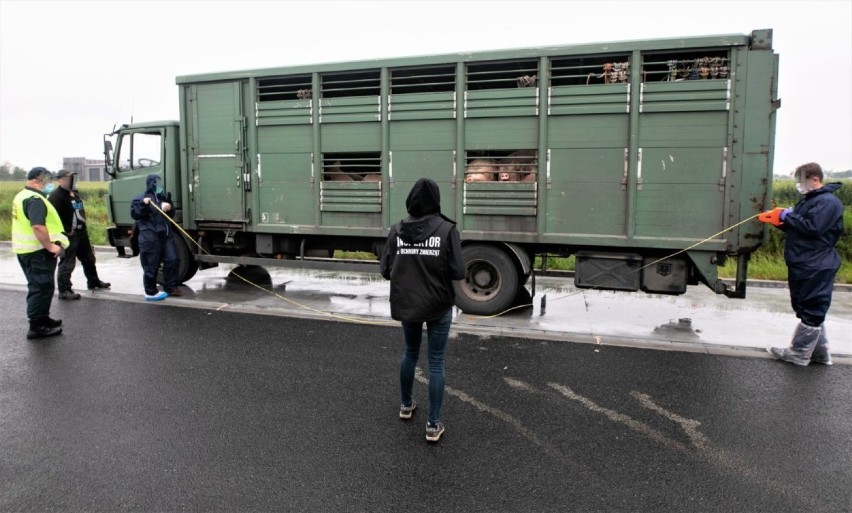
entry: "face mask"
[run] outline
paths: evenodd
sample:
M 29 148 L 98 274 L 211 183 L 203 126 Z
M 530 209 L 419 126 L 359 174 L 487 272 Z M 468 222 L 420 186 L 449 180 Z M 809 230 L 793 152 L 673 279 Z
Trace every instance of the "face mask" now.
M 155 189 L 155 193 L 158 195 L 162 195 L 164 192 L 163 186 L 157 185 Z
M 43 187 L 42 191 L 45 195 L 49 194 L 55 190 L 55 184 L 53 183 L 48 183 Z
M 809 187 L 804 183 L 799 182 L 797 183 L 796 184 L 796 189 L 800 194 L 804 195 L 810 192 L 810 187 Z

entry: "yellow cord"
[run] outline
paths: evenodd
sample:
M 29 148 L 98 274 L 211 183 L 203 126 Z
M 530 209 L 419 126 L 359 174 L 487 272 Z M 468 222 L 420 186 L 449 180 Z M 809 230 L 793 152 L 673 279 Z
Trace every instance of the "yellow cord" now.
M 666 256 L 641 267 L 637 268 L 634 272 L 638 272 L 647 267 L 649 267 L 664 260 L 668 259 L 690 250 L 706 242 L 714 239 L 718 236 L 758 217 L 761 214 L 759 213 L 752 216 L 726 228 L 688 247 Z M 471 316 L 472 319 L 486 319 L 498 317 L 513 310 L 533 306 L 531 302 L 523 305 L 519 305 L 489 316 Z M 551 301 L 555 301 L 583 293 L 586 290 L 595 290 L 600 287 L 594 287 L 586 289 L 582 289 L 575 292 L 558 297 Z
M 346 316 L 336 314 L 316 309 L 289 299 L 272 290 L 269 290 L 251 281 L 237 273 L 232 273 L 246 283 L 265 292 L 269 293 L 282 300 L 301 308 L 323 315 L 333 318 L 350 322 L 371 325 L 394 326 L 399 324 L 395 322 L 381 321 L 372 321 Z M 199 250 L 208 255 L 210 254 L 170 217 L 153 202 L 149 203 L 158 211 L 188 239 L 199 248 Z
M 263 291 L 271 294 L 284 301 L 304 309 L 333 318 L 350 322 L 371 325 L 396 326 L 397 322 L 377 321 L 370 321 L 336 314 L 316 309 L 289 299 L 273 291 L 254 283 L 237 273 L 233 273 L 239 278 L 246 283 Z M 679 255 L 715 238 L 720 235 L 756 218 L 759 213 L 726 228 L 688 247 L 654 261 L 635 270 L 637 272 L 669 258 Z M 208 255 L 210 254 L 170 217 L 152 201 L 152 205 L 190 241 L 197 246 L 199 250 Z M 521 309 L 533 306 L 532 302 L 527 304 L 517 305 L 495 314 L 486 316 L 469 315 L 470 320 L 496 318 L 514 310 Z M 593 287 L 555 298 L 554 301 L 582 293 L 586 290 L 594 290 L 599 287 Z
M 758 217 L 761 214 L 759 213 L 726 228 L 704 239 L 693 245 L 667 256 L 654 261 L 637 269 L 637 271 L 653 265 L 666 259 L 671 258 L 687 251 L 717 237 L 718 236 Z

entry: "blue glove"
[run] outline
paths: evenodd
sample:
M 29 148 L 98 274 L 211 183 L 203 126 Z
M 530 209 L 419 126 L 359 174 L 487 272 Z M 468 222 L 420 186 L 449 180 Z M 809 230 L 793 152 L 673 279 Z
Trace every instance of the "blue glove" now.
M 793 211 L 793 208 L 792 207 L 788 207 L 783 210 L 782 211 L 779 216 L 780 220 L 783 222 L 787 214 L 788 214 Z

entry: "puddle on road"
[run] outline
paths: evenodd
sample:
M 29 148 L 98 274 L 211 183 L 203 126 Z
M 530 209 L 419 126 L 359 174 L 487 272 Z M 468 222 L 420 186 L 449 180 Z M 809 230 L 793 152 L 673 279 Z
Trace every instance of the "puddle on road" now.
M 636 340 L 663 341 L 762 348 L 768 345 L 787 345 L 797 321 L 789 306 L 787 289 L 750 287 L 747 299 L 733 299 L 715 294 L 703 287 L 692 287 L 682 296 L 651 295 L 640 292 L 633 293 L 576 289 L 570 280 L 547 277 L 536 277 L 536 295 L 531 298 L 532 306 L 495 318 L 466 315 L 454 308 L 454 322 L 458 327 L 495 328 L 504 332 L 542 332 L 583 336 L 590 341 L 595 337 L 616 337 Z M 239 269 L 232 265 L 222 265 L 199 273 L 186 283 L 180 300 L 200 300 L 213 303 L 234 304 L 289 311 L 301 309 L 360 316 L 390 321 L 389 283 L 377 274 L 253 266 Z M 120 259 L 111 253 L 97 252 L 98 267 L 101 278 L 112 283 L 112 293 L 142 296 L 142 275 L 138 259 Z M 836 292 L 827 323 L 828 333 L 852 333 L 852 293 Z M 0 250 L 0 283 L 25 285 L 23 274 L 11 249 L 3 246 Z M 838 340 L 836 334 L 831 343 L 834 353 L 852 354 L 852 340 Z M 79 287 L 86 284 L 79 264 L 71 280 Z M 241 275 L 257 286 L 247 283 L 236 275 Z

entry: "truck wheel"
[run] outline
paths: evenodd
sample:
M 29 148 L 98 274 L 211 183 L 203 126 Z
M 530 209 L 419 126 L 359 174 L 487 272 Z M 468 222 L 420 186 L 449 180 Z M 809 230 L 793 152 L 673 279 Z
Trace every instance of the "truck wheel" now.
M 177 275 L 178 283 L 183 283 L 190 280 L 196 273 L 198 269 L 198 263 L 195 259 L 185 239 L 180 233 L 172 232 L 172 236 L 174 240 L 178 259 L 178 266 Z M 162 264 L 157 275 L 157 284 L 164 285 L 165 281 L 163 277 L 162 268 Z
M 467 269 L 465 280 L 453 282 L 456 296 L 456 305 L 466 313 L 478 315 L 492 315 L 500 313 L 510 307 L 516 295 L 519 281 L 517 269 L 513 260 L 503 251 L 496 247 L 487 245 L 474 244 L 463 247 L 463 254 Z
M 193 254 L 186 240 L 181 233 L 171 232 L 174 239 L 179 261 L 178 270 L 178 280 L 180 284 L 190 280 L 196 273 L 198 269 L 198 263 L 195 259 Z

